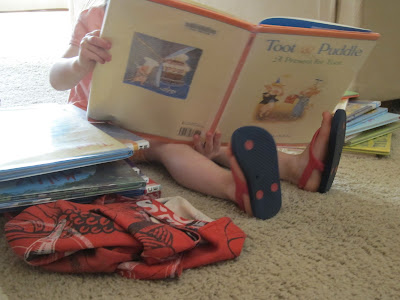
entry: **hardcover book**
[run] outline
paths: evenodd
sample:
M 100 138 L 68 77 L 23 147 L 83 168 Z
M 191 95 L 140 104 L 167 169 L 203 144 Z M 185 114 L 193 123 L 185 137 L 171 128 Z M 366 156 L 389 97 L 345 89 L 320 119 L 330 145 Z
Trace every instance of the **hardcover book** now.
M 346 146 L 353 146 L 371 139 L 373 139 L 393 132 L 400 128 L 400 121 L 397 121 L 392 123 L 365 131 L 358 134 L 352 138 L 348 139 L 346 142 Z
M 133 154 L 132 149 L 98 129 L 80 116 L 71 105 L 44 104 L 25 107 L 0 109 L 0 139 L 2 143 L 0 150 L 0 181 L 4 181 L 48 173 L 123 159 L 129 157 Z
M 346 110 L 347 122 L 350 122 L 359 117 L 370 111 L 371 111 L 381 106 L 381 101 L 356 100 L 350 100 L 347 105 Z
M 109 63 L 95 66 L 88 108 L 88 116 L 93 119 L 111 121 L 129 130 L 155 137 L 159 137 L 178 142 L 190 142 L 194 134 L 219 129 L 222 133 L 222 142 L 228 142 L 233 131 L 244 125 L 253 125 L 265 128 L 272 134 L 278 144 L 307 144 L 320 125 L 322 111 L 333 111 L 358 71 L 364 63 L 380 35 L 364 29 L 311 20 L 284 18 L 273 20 L 273 24 L 267 19 L 256 25 L 209 8 L 176 0 L 109 0 L 100 36 L 112 41 L 113 46 L 110 52 L 113 58 Z
M 370 139 L 352 146 L 346 145 L 343 147 L 343 151 L 349 152 L 369 154 L 382 155 L 390 155 L 391 147 L 391 143 L 392 133 L 390 133 L 371 139 Z
M 136 196 L 146 194 L 146 181 L 124 160 L 118 161 L 67 170 L 2 182 L 0 182 L 0 210 L 15 208 L 61 200 L 76 200 L 82 202 L 89 202 L 96 197 L 105 194 L 124 192 L 130 192 Z
M 380 115 L 376 117 L 365 122 L 360 123 L 350 127 L 346 129 L 346 136 L 348 136 L 363 132 L 368 130 L 396 122 L 400 121 L 400 115 L 398 114 L 388 112 L 382 115 Z
M 91 124 L 105 133 L 123 143 L 134 151 L 135 151 L 151 147 L 150 146 L 149 141 L 125 129 L 113 124 L 104 122 L 98 123 L 100 122 L 92 122 Z
M 388 108 L 382 107 L 378 107 L 365 113 L 353 119 L 346 124 L 347 129 L 351 128 L 351 127 L 362 123 L 382 115 L 386 113 L 388 113 Z

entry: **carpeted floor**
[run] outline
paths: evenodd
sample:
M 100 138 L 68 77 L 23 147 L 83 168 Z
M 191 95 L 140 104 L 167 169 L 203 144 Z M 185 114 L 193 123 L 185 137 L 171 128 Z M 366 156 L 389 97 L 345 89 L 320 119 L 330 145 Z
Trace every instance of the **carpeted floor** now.
M 47 272 L 29 266 L 15 256 L 7 244 L 3 232 L 0 233 L 0 299 L 18 300 L 25 299 L 244 299 L 400 299 L 400 189 L 399 185 L 400 131 L 394 134 L 391 156 L 382 158 L 364 155 L 344 154 L 332 189 L 328 194 L 309 193 L 283 182 L 283 208 L 277 216 L 267 221 L 262 221 L 247 217 L 231 203 L 187 190 L 174 183 L 162 167 L 155 165 L 139 165 L 145 173 L 163 184 L 163 196 L 181 195 L 211 218 L 229 217 L 246 232 L 247 237 L 241 256 L 235 260 L 185 271 L 180 278 L 160 281 L 141 281 L 129 280 L 114 274 L 62 274 Z M 0 14 L 0 28 L 10 28 L 10 20 L 27 25 L 21 28 L 16 41 L 9 32 L 3 39 L 0 54 L 0 97 L 3 106 L 9 106 L 42 102 L 66 102 L 68 92 L 54 92 L 48 84 L 48 70 L 52 61 L 62 53 L 65 46 L 52 48 L 44 45 L 49 38 L 54 43 L 65 43 L 69 28 L 66 24 L 68 17 L 66 12 L 41 12 L 28 15 L 16 14 Z M 16 43 L 23 51 L 18 55 L 8 43 Z M 39 32 L 55 35 L 42 38 L 34 33 Z M 48 20 L 47 25 L 40 28 L 38 20 Z M 5 219 L 0 216 L 0 229 L 4 227 Z

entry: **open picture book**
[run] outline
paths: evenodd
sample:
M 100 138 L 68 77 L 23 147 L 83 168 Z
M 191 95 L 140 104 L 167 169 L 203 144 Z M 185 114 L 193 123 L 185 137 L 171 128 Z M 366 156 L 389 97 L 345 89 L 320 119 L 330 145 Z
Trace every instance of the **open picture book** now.
M 380 35 L 369 30 L 313 20 L 286 18 L 270 18 L 254 24 L 190 2 L 174 0 L 109 0 L 100 36 L 112 41 L 111 62 L 96 66 L 94 71 L 88 108 L 88 117 L 97 120 L 106 120 L 145 136 L 155 136 L 178 142 L 190 142 L 194 134 L 220 129 L 223 143 L 229 142 L 232 133 L 241 126 L 252 125 L 263 127 L 269 131 L 279 145 L 308 143 L 320 125 L 323 110 L 333 111 L 373 48 Z

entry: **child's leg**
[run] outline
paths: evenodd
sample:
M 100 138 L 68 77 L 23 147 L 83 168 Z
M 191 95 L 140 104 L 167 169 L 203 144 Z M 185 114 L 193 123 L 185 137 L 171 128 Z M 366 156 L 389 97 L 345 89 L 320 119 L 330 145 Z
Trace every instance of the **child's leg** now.
M 232 175 L 230 170 L 222 167 L 218 165 L 214 162 L 196 151 L 191 146 L 180 144 L 168 144 L 155 141 L 151 141 L 151 146 L 144 151 L 145 157 L 148 161 L 155 161 L 164 165 L 172 177 L 181 185 L 193 190 L 209 195 L 224 199 L 235 201 L 234 197 L 235 193 L 235 186 Z
M 297 185 L 309 160 L 309 147 L 299 155 L 292 155 L 285 153 L 279 152 L 279 169 L 281 172 L 281 179 L 285 180 Z M 320 131 L 313 146 L 313 152 L 315 157 L 319 160 L 325 162 L 328 151 L 329 136 L 331 128 L 332 116 L 329 112 L 324 112 Z M 314 170 L 303 189 L 305 190 L 314 192 L 318 190 L 321 181 L 322 171 Z
M 165 166 L 171 175 L 179 184 L 193 190 L 212 196 L 237 202 L 235 198 L 236 187 L 234 179 L 230 170 L 220 166 L 198 152 L 188 145 L 176 144 L 169 144 L 152 141 L 149 149 L 145 149 L 144 154 L 146 160 L 159 162 Z M 297 184 L 309 160 L 309 153 L 308 148 L 301 154 L 295 155 L 278 152 L 279 171 L 281 179 Z M 332 118 L 331 114 L 327 112 L 323 114 L 320 132 L 314 144 L 313 152 L 317 159 L 324 161 L 327 154 L 327 150 Z M 321 180 L 322 171 L 314 170 L 304 189 L 311 191 L 317 191 Z M 247 203 L 246 211 L 251 213 Z
M 299 155 L 288 154 L 278 151 L 279 174 L 282 180 L 290 182 L 297 185 L 302 174 L 309 160 L 309 153 L 308 148 Z M 315 142 L 313 150 L 315 157 L 321 161 L 325 161 L 327 153 L 328 143 L 331 126 L 332 116 L 329 112 L 324 112 L 322 116 L 323 117 L 319 134 Z M 314 170 L 304 189 L 308 191 L 317 191 L 321 180 L 322 173 L 318 170 Z M 226 155 L 226 147 L 220 147 L 220 153 L 217 157 L 219 162 L 229 161 Z M 222 164 L 228 167 L 230 166 L 225 163 Z

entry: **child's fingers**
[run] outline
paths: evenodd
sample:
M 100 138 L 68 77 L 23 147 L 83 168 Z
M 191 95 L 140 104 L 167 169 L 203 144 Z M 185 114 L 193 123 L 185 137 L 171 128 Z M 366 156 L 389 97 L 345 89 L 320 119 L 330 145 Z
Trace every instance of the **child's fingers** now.
M 221 141 L 222 135 L 220 131 L 216 131 L 214 135 L 213 142 L 214 151 L 217 152 L 220 150 L 221 145 Z
M 107 51 L 102 48 L 100 48 L 91 44 L 85 44 L 81 46 L 80 56 L 86 59 L 93 60 L 100 63 L 104 63 L 111 60 L 111 56 Z
M 80 59 L 80 61 L 84 63 L 87 62 L 89 62 L 88 63 L 92 61 L 103 64 L 105 63 L 105 59 L 100 56 L 95 52 L 97 51 L 92 51 L 91 49 L 87 48 L 82 48 L 79 55 Z
M 203 146 L 200 139 L 200 136 L 196 134 L 196 135 L 193 136 L 193 141 L 194 149 L 199 152 L 201 153 L 205 152 L 203 150 Z
M 87 39 L 88 43 L 89 43 L 98 47 L 103 48 L 107 50 L 111 49 L 111 42 L 108 41 L 102 38 L 94 36 L 89 36 Z
M 204 150 L 209 154 L 212 153 L 214 147 L 213 143 L 213 139 L 214 137 L 213 133 L 209 132 L 206 133 L 206 138 L 204 146 Z
M 95 46 L 103 48 L 109 50 L 111 47 L 111 42 L 105 39 L 100 37 L 100 30 L 96 30 L 86 34 L 81 41 L 81 44 L 87 43 L 95 45 Z

